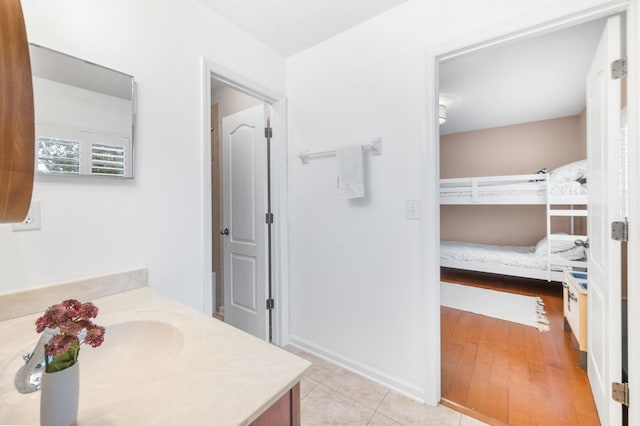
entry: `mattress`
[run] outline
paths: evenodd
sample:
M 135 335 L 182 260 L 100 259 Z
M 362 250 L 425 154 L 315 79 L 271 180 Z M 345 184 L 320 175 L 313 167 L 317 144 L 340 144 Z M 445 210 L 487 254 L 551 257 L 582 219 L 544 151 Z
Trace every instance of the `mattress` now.
M 440 248 L 440 257 L 443 259 L 460 262 L 478 263 L 482 264 L 535 269 L 542 270 L 546 270 L 548 266 L 547 255 L 536 254 L 536 246 L 502 246 L 463 242 L 451 241 L 441 241 Z M 582 247 L 575 247 L 571 249 L 551 254 L 551 263 L 569 260 L 574 261 L 583 260 L 586 256 L 586 250 Z

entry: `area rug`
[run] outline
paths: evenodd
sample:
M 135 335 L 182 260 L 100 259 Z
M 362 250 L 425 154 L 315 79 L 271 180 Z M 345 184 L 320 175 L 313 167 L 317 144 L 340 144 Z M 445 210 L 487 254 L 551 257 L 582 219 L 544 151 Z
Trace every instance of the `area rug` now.
M 541 331 L 549 331 L 550 327 L 544 308 L 544 304 L 541 298 L 521 295 L 463 285 L 441 282 L 441 305 L 447 307 L 470 312 L 534 327 Z

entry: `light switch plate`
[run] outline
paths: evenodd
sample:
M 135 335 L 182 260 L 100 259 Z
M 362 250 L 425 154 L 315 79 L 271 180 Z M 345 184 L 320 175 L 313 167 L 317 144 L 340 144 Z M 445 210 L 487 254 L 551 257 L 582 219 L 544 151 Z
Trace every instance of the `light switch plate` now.
M 419 219 L 420 217 L 420 211 L 419 200 L 406 200 L 405 205 L 405 215 L 407 219 Z

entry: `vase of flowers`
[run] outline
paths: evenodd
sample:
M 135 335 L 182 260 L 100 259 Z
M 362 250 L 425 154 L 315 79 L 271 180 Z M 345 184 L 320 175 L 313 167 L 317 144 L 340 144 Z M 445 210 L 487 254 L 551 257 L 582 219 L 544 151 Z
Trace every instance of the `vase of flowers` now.
M 62 425 L 66 426 L 76 424 L 79 395 L 79 370 L 78 357 L 80 350 L 80 345 L 84 343 L 94 347 L 100 346 L 104 340 L 105 328 L 94 324 L 92 320 L 97 316 L 98 308 L 91 302 L 83 303 L 71 299 L 49 307 L 42 316 L 36 320 L 36 330 L 39 334 L 48 328 L 53 330 L 54 335 L 45 346 L 45 372 L 42 377 L 40 413 L 41 425 Z

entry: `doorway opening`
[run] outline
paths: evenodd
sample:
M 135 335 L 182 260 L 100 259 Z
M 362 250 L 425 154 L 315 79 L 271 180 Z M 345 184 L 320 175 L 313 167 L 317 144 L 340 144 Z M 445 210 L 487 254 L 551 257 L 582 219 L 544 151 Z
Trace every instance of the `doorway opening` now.
M 208 280 L 204 284 L 204 305 L 213 316 L 269 342 L 285 346 L 287 331 L 286 281 L 283 277 L 283 243 L 286 239 L 286 228 L 281 224 L 287 219 L 282 207 L 287 200 L 281 189 L 287 173 L 280 168 L 286 151 L 284 132 L 284 97 L 273 93 L 246 79 L 203 58 L 203 165 L 207 179 L 203 184 L 204 220 L 205 235 L 203 241 Z
M 552 31 L 564 30 L 572 26 L 577 26 L 588 21 L 581 17 L 580 19 L 576 18 L 573 22 L 563 21 L 563 24 L 548 26 L 544 26 L 544 28 L 539 31 L 527 31 L 519 35 L 513 35 L 506 37 L 502 40 L 497 41 L 493 40 L 484 46 L 478 45 L 474 45 L 470 47 L 465 47 L 456 51 L 451 51 L 444 53 L 440 56 L 434 55 L 434 69 L 433 69 L 435 93 L 432 93 L 435 105 L 429 108 L 433 111 L 437 110 L 437 104 L 435 100 L 438 96 L 438 75 L 441 83 L 443 78 L 443 71 L 446 67 L 443 66 L 446 61 L 459 60 L 466 59 L 464 55 L 482 55 L 484 50 L 493 48 L 494 46 L 498 46 L 509 43 L 509 44 L 514 45 L 523 40 L 529 39 L 533 36 L 536 36 L 542 34 L 548 34 Z M 472 375 L 459 374 L 463 370 L 457 369 L 456 374 L 447 376 L 445 378 L 445 369 L 452 367 L 446 363 L 450 361 L 451 353 L 445 351 L 452 348 L 446 348 L 447 344 L 444 339 L 450 338 L 452 334 L 450 330 L 444 331 L 446 327 L 456 327 L 457 325 L 451 325 L 450 318 L 443 317 L 441 320 L 442 329 L 441 342 L 442 353 L 441 358 L 441 366 L 443 373 L 441 387 L 441 397 L 446 401 L 449 397 L 448 393 L 456 386 L 452 387 L 451 380 L 455 379 L 456 377 L 467 381 L 466 385 L 466 389 L 454 391 L 454 393 L 463 394 L 467 397 L 470 395 L 473 400 L 473 393 L 476 392 L 476 396 L 482 393 L 487 394 L 497 395 L 498 390 L 499 391 L 508 398 L 515 398 L 517 403 L 517 401 L 519 394 L 521 398 L 526 398 L 522 396 L 527 392 L 520 392 L 517 390 L 508 390 L 509 382 L 505 382 L 504 378 L 499 378 L 500 383 L 494 383 L 494 390 L 483 388 L 482 391 L 479 387 L 474 389 L 472 382 Z M 503 398 L 497 404 L 493 396 L 489 399 L 493 400 L 494 407 L 489 407 L 485 404 L 488 400 L 481 398 L 476 398 L 475 403 L 478 405 L 484 405 L 480 410 L 471 403 L 467 406 L 466 405 L 467 401 L 448 401 L 457 408 L 463 408 L 466 406 L 468 413 L 480 417 L 485 414 L 485 419 L 498 419 L 509 423 L 514 420 L 509 417 L 509 402 Z M 499 275 L 494 275 L 490 276 L 491 283 L 487 283 L 487 275 L 483 273 L 479 274 L 476 272 L 466 273 L 468 272 L 460 273 L 454 269 L 452 270 L 444 270 L 441 278 L 444 279 L 461 281 L 465 284 L 475 285 L 479 287 L 493 287 L 494 289 L 503 290 L 505 283 L 511 279 L 502 280 Z M 469 347 L 474 347 L 476 351 L 472 357 L 470 352 L 465 352 L 464 346 L 457 342 L 458 346 L 455 350 L 460 360 L 464 361 L 465 355 L 467 361 L 472 358 L 476 362 L 487 362 L 487 359 L 482 359 L 482 356 L 487 356 L 487 353 L 481 354 L 477 352 L 479 345 L 478 341 L 482 336 L 491 335 L 491 338 L 496 338 L 496 333 L 492 334 L 493 330 L 488 329 L 476 330 L 478 333 L 472 333 L 466 338 L 466 342 L 469 343 Z M 571 384 L 565 385 L 559 385 L 557 379 L 557 375 L 549 374 L 548 373 L 548 380 L 555 381 L 557 389 L 555 391 L 553 386 L 546 386 L 544 393 L 550 393 L 549 389 L 552 389 L 554 394 L 550 400 L 551 406 L 555 406 L 559 405 L 558 399 L 564 394 L 558 391 L 562 389 L 567 399 L 572 398 L 571 389 L 576 390 Z M 465 177 L 474 176 L 482 176 L 512 174 L 533 174 L 540 169 L 547 166 L 543 166 L 537 167 L 532 167 L 531 169 L 519 172 L 506 172 L 475 174 L 466 175 Z M 441 228 L 442 225 L 446 225 L 447 214 L 454 215 L 453 211 L 449 212 L 441 211 L 436 220 L 441 231 L 443 238 L 446 238 L 446 234 L 452 234 L 451 230 Z M 482 372 L 474 373 L 478 375 L 476 384 L 488 378 L 501 368 L 495 363 L 493 366 L 494 370 L 489 365 L 489 369 Z M 446 165 L 443 161 L 442 155 L 445 154 L 446 149 L 441 149 L 436 146 L 435 149 L 437 159 L 436 158 L 437 165 L 436 169 L 441 172 L 445 171 Z M 596 13 L 589 17 L 589 20 L 595 20 L 612 15 L 612 13 L 617 13 L 621 11 L 619 10 L 612 11 L 609 10 Z M 556 285 L 555 294 L 551 302 L 553 304 L 562 303 L 562 288 L 558 285 Z M 447 109 L 447 117 L 450 119 L 453 115 L 456 109 L 450 105 L 455 105 L 456 99 L 451 93 L 446 93 L 450 99 L 453 98 Z M 571 346 L 570 335 L 563 335 L 564 331 L 561 330 L 558 339 L 551 339 L 561 341 L 563 347 Z M 560 351 L 558 344 L 554 342 L 555 347 L 551 348 L 549 347 L 540 349 L 543 352 L 549 350 L 553 352 L 556 357 Z M 474 163 L 469 164 L 472 168 L 478 165 L 475 163 L 482 161 L 482 154 L 478 155 L 477 154 L 473 156 Z M 434 144 L 438 145 L 436 140 L 440 139 L 438 129 L 433 125 L 434 134 L 436 134 Z M 522 285 L 518 291 L 517 289 L 515 292 L 525 293 L 530 290 L 529 282 L 524 284 L 528 291 L 522 290 Z M 508 357 L 503 358 L 498 363 L 502 362 L 506 363 L 505 368 L 508 369 L 510 364 Z M 534 357 L 530 351 L 523 350 L 521 353 L 526 357 Z M 506 343 L 507 341 L 508 343 L 510 334 L 504 331 L 497 333 L 502 335 L 507 337 Z M 521 349 L 527 347 L 528 342 L 520 340 Z M 525 390 L 527 385 L 531 383 L 532 377 L 525 378 Z M 501 99 L 501 95 L 496 90 L 494 101 Z M 464 99 L 464 94 L 460 94 L 459 101 L 466 101 L 469 99 Z M 506 354 L 509 354 L 509 344 L 507 344 L 504 349 Z M 479 213 L 477 212 L 468 212 L 469 218 Z M 550 117 L 552 118 L 539 119 L 536 121 L 555 119 L 561 117 Z M 545 378 L 540 379 L 540 376 L 536 376 L 533 380 L 542 380 L 543 382 L 547 379 Z M 562 308 L 554 310 L 556 312 L 560 312 L 560 318 L 562 318 Z M 483 413 L 482 408 L 486 411 L 494 410 L 492 414 Z M 523 405 L 534 405 L 530 399 Z M 546 282 L 542 281 L 537 285 L 546 286 Z M 591 412 L 596 410 L 591 401 Z M 581 380 L 586 381 L 586 376 L 583 371 L 580 373 L 585 376 Z M 585 143 L 583 143 L 582 148 L 586 155 Z M 545 287 L 543 293 L 548 291 L 551 287 Z M 474 130 L 466 129 L 461 132 L 470 132 Z M 438 187 L 437 180 L 435 181 L 434 189 Z M 496 414 L 502 410 L 503 411 L 503 415 L 496 415 Z M 486 104 L 486 108 L 491 108 L 492 104 Z M 573 121 L 579 122 L 581 118 L 577 118 Z M 487 126 L 494 129 L 499 126 Z M 494 233 L 494 237 L 499 237 L 501 236 Z M 531 369 L 527 370 L 526 367 L 524 371 L 531 372 Z M 506 418 L 503 410 L 507 410 Z M 436 194 L 434 194 L 436 199 L 440 197 Z M 458 228 L 454 231 L 460 232 L 460 228 Z M 462 327 L 458 330 L 464 330 L 466 327 Z M 484 330 L 487 334 L 479 333 Z M 439 177 L 455 177 L 453 176 L 441 176 Z M 484 375 L 484 379 L 480 378 L 480 376 Z M 469 321 L 474 322 L 471 320 L 467 320 L 467 326 Z M 570 403 L 575 406 L 574 401 Z M 514 235 L 507 235 L 511 238 Z M 532 245 L 535 247 L 535 240 Z M 505 394 L 505 387 L 508 387 Z M 606 199 L 601 201 L 606 203 Z M 499 285 L 494 285 L 497 281 Z M 462 337 L 462 341 L 464 341 L 465 337 Z M 570 374 L 574 374 L 573 369 Z M 567 388 L 571 391 L 566 392 Z M 454 176 L 458 178 L 463 176 Z M 497 271 L 488 271 L 492 273 Z M 512 284 L 517 286 L 521 284 Z M 565 369 L 568 367 L 564 366 L 562 367 Z M 561 96 L 560 92 L 557 96 Z M 509 330 L 508 326 L 505 330 Z M 462 364 L 458 364 L 459 368 Z M 591 397 L 590 393 L 587 397 Z M 528 416 L 532 414 L 524 414 Z M 510 124 L 511 125 L 515 124 L 515 122 Z M 570 225 L 573 229 L 573 224 Z M 513 76 L 512 77 L 517 78 L 517 76 Z M 437 282 L 440 280 L 436 278 Z M 535 284 L 533 288 L 535 291 Z M 489 154 L 495 156 L 495 154 Z M 597 419 L 597 414 L 595 418 Z
M 229 235 L 228 230 L 229 224 L 223 221 L 223 199 L 222 126 L 223 118 L 259 105 L 266 105 L 262 100 L 240 91 L 212 76 L 211 83 L 211 180 L 212 196 L 211 200 L 212 220 L 212 278 L 215 291 L 213 293 L 214 315 L 224 321 L 224 269 L 223 248 L 224 238 Z

